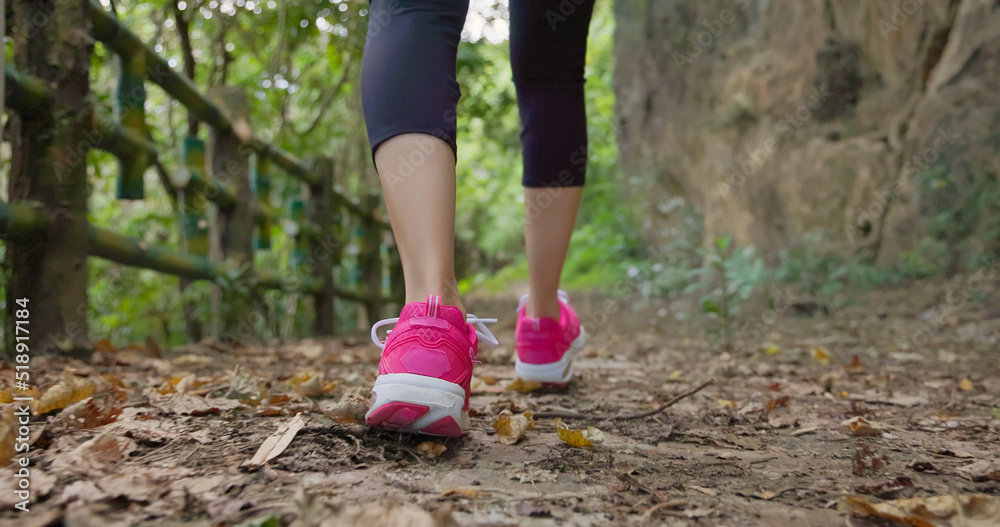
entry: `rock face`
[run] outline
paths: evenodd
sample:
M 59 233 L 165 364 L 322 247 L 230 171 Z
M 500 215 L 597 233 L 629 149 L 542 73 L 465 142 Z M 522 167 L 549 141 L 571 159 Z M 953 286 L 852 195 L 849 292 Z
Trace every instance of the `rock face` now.
M 847 254 L 868 249 L 882 264 L 916 257 L 948 266 L 1000 247 L 1000 4 L 993 0 L 905 0 L 871 2 L 863 0 L 616 0 L 616 84 L 618 129 L 625 190 L 643 208 L 647 234 L 653 242 L 665 242 L 677 228 L 676 198 L 682 198 L 704 216 L 706 237 L 730 234 L 738 243 L 755 245 L 771 254 L 800 242 L 809 233 L 825 247 Z

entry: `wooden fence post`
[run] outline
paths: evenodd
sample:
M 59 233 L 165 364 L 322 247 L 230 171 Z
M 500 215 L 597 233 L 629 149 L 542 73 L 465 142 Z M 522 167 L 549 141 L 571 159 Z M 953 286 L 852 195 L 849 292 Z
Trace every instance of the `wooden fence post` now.
M 35 201 L 48 217 L 46 232 L 38 239 L 7 242 L 6 265 L 11 272 L 6 291 L 5 325 L 6 351 L 12 354 L 18 342 L 27 344 L 30 353 L 60 352 L 71 356 L 84 356 L 90 345 L 87 334 L 87 192 L 86 153 L 103 138 L 100 131 L 92 129 L 93 110 L 90 102 L 89 71 L 92 47 L 89 2 L 40 2 L 21 0 L 13 3 L 12 35 L 16 70 L 36 77 L 51 89 L 53 108 L 41 115 L 27 117 L 11 112 L 12 157 L 8 191 L 10 202 Z
M 206 214 L 207 200 L 201 192 L 193 192 L 182 188 L 178 193 L 179 199 L 178 203 L 180 222 L 180 231 L 184 241 L 182 249 L 186 253 L 203 257 L 209 257 L 209 241 L 208 222 Z M 181 153 L 184 170 L 188 170 L 191 179 L 197 178 L 206 182 L 206 161 L 204 141 L 193 135 L 186 135 L 183 140 Z M 185 321 L 185 331 L 188 339 L 192 342 L 199 342 L 203 336 L 202 321 L 197 318 L 197 302 L 186 297 L 183 301 L 183 309 Z M 178 282 L 182 294 L 190 287 L 192 280 L 181 277 Z
M 313 295 L 315 317 L 314 322 L 314 335 L 319 336 L 330 336 L 335 332 L 334 293 L 333 268 L 339 252 L 335 228 L 335 213 L 333 207 L 333 178 L 334 164 L 332 159 L 324 157 L 315 160 L 312 169 L 319 176 L 318 183 L 309 187 L 310 195 L 310 223 L 314 230 L 314 235 L 309 238 L 311 267 L 311 274 L 321 286 Z
M 319 181 L 314 185 L 309 186 L 309 206 L 310 225 L 314 228 L 313 236 L 309 236 L 309 257 L 312 276 L 319 282 L 320 287 L 313 295 L 313 309 L 315 317 L 313 321 L 313 333 L 318 336 L 333 335 L 336 323 L 333 308 L 334 291 L 333 282 L 333 268 L 338 252 L 336 233 L 334 229 L 333 190 L 333 160 L 327 157 L 320 157 L 313 162 L 312 169 L 319 177 Z
M 130 133 L 140 140 L 146 140 L 146 129 L 144 105 L 146 100 L 146 95 L 144 82 L 146 73 L 145 53 L 139 51 L 119 56 L 120 72 L 116 95 L 115 112 L 124 133 Z M 134 155 L 118 159 L 117 187 L 116 194 L 118 199 L 138 200 L 144 198 L 144 173 L 149 164 L 149 154 L 145 149 Z
M 270 163 L 267 158 L 257 154 L 254 166 L 251 172 L 251 187 L 258 210 L 268 210 L 270 206 L 270 193 L 271 189 L 270 172 Z M 256 219 L 253 240 L 253 247 L 257 250 L 271 249 L 271 234 L 272 226 L 270 217 L 262 215 Z
M 218 208 L 214 228 L 219 250 L 220 259 L 244 271 L 241 276 L 235 277 L 224 286 L 218 299 L 218 307 L 220 327 L 216 328 L 217 334 L 226 340 L 235 341 L 248 339 L 253 336 L 252 317 L 257 303 L 252 281 L 253 273 L 253 256 L 252 239 L 254 228 L 253 204 L 249 180 L 249 149 L 242 145 L 241 139 L 247 139 L 250 133 L 248 121 L 249 109 L 247 94 L 242 88 L 222 86 L 210 88 L 207 95 L 233 123 L 233 128 L 229 130 L 212 129 L 210 136 L 210 165 L 213 177 L 236 196 L 236 201 L 231 208 Z
M 360 267 L 362 292 L 368 297 L 365 303 L 365 311 L 367 318 L 367 324 L 370 325 L 380 318 L 382 307 L 382 260 L 380 248 L 381 242 L 381 230 L 377 224 L 375 212 L 381 201 L 380 195 L 368 194 L 362 198 L 361 209 L 366 212 L 366 216 L 361 219 L 362 235 L 360 251 L 358 258 L 358 267 Z

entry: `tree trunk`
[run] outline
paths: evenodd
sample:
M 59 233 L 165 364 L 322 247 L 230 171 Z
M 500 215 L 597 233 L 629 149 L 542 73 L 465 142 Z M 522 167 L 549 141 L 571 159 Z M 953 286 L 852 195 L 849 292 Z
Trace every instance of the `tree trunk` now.
M 18 70 L 36 77 L 47 85 L 53 96 L 52 113 L 30 118 L 11 113 L 12 161 L 8 190 L 10 202 L 33 200 L 40 203 L 49 218 L 45 235 L 30 241 L 10 241 L 7 246 L 6 263 L 12 274 L 8 283 L 5 316 L 7 351 L 12 350 L 15 334 L 15 307 L 21 299 L 27 300 L 30 352 L 55 353 L 83 356 L 89 348 L 87 333 L 87 193 L 86 154 L 99 138 L 91 130 L 92 109 L 89 100 L 89 70 L 92 41 L 90 34 L 89 0 L 15 0 L 13 4 L 13 31 L 15 63 Z

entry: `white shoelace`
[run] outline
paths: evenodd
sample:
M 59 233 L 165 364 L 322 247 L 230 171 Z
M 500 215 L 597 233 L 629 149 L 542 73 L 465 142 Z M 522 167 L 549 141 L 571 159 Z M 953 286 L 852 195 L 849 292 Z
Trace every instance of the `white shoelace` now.
M 518 306 L 515 311 L 516 313 L 520 313 L 521 309 L 525 306 L 528 300 L 530 294 L 525 294 L 520 297 Z M 565 304 L 569 304 L 569 298 L 568 293 L 562 290 L 557 290 L 557 297 Z
M 492 346 L 499 346 L 498 340 L 485 325 L 485 323 L 497 323 L 497 318 L 480 318 L 472 314 L 468 314 L 466 319 L 467 323 L 473 324 L 477 335 L 481 340 Z M 381 349 L 385 349 L 385 341 L 380 340 L 377 334 L 377 330 L 384 326 L 398 323 L 399 317 L 394 318 L 384 319 L 375 323 L 372 327 L 370 335 L 373 343 Z M 391 329 L 386 332 L 386 337 L 391 333 Z

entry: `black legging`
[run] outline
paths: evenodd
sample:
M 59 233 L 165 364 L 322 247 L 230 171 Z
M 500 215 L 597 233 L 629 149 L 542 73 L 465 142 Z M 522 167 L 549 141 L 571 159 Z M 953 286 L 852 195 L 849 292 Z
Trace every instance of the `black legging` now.
M 523 164 L 523 182 L 524 187 L 581 186 L 586 179 L 587 139 L 584 93 L 584 74 L 586 42 L 594 0 L 510 0 L 510 55 L 522 126 Z M 362 65 L 362 97 L 367 129 L 373 153 L 386 140 L 403 133 L 426 133 L 442 139 L 456 152 L 456 109 L 460 91 L 456 78 L 456 53 L 470 0 L 371 0 L 368 33 Z

